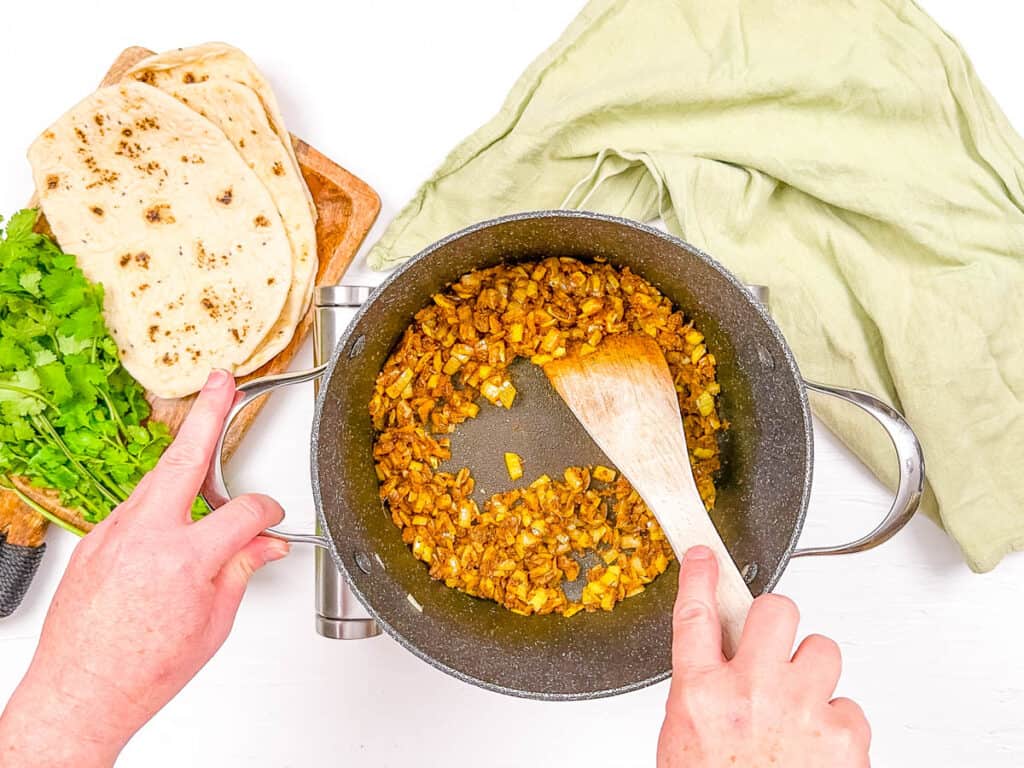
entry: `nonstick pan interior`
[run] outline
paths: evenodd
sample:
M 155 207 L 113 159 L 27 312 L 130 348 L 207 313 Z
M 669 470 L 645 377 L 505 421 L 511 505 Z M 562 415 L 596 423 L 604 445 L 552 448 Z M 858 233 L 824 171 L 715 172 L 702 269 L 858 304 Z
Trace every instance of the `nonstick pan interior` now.
M 367 409 L 377 372 L 413 316 L 438 291 L 471 269 L 552 256 L 604 257 L 647 278 L 698 323 L 718 361 L 722 414 L 732 425 L 722 442 L 723 464 L 714 519 L 738 565 L 748 568 L 755 595 L 774 586 L 799 535 L 810 485 L 811 463 L 810 416 L 796 366 L 775 325 L 738 282 L 702 253 L 673 238 L 625 220 L 587 214 L 554 212 L 514 216 L 468 229 L 433 246 L 393 275 L 356 317 L 335 353 L 333 366 L 320 389 L 313 429 L 313 485 L 322 524 L 332 542 L 332 553 L 357 594 L 390 634 L 427 661 L 461 678 L 506 693 L 548 699 L 583 698 L 613 694 L 661 680 L 670 673 L 671 608 L 675 593 L 677 568 L 673 566 L 642 593 L 623 602 L 610 613 L 521 617 L 489 601 L 473 598 L 430 579 L 425 566 L 413 558 L 380 503 L 371 452 L 373 433 Z M 483 403 L 478 418 L 461 425 L 452 438 L 453 463 L 471 467 L 481 496 L 511 487 L 502 458 L 507 449 L 525 457 L 525 481 L 546 472 L 554 478 L 568 465 L 606 461 L 536 368 L 520 362 L 511 371 L 519 394 L 510 412 Z

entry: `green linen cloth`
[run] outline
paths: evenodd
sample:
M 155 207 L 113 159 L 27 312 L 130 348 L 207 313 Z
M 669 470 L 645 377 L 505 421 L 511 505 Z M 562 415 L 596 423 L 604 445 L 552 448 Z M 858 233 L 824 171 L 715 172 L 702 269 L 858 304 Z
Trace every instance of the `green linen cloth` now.
M 707 251 L 745 281 L 771 286 L 773 311 L 807 378 L 875 392 L 905 413 L 924 445 L 930 489 L 924 505 L 958 543 L 973 570 L 988 571 L 1009 551 L 1024 548 L 1024 162 L 1024 144 L 981 83 L 961 48 L 912 1 L 882 0 L 592 0 L 557 42 L 524 72 L 497 116 L 458 146 L 397 217 L 368 256 L 374 268 L 391 268 L 443 235 L 479 220 L 514 211 L 561 207 L 584 208 L 648 221 L 662 216 L 669 230 Z M 894 484 L 896 465 L 884 433 L 851 405 L 815 401 L 816 412 L 884 481 Z

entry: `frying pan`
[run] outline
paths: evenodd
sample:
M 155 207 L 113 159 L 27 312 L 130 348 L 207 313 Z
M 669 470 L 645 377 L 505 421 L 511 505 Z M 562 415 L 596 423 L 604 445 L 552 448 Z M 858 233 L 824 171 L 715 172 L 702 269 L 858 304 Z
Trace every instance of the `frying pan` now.
M 657 682 L 670 675 L 671 614 L 676 588 L 676 566 L 610 612 L 581 613 L 569 619 L 556 615 L 524 617 L 431 580 L 424 564 L 413 557 L 379 500 L 371 446 L 375 435 L 367 409 L 379 370 L 414 315 L 439 291 L 470 270 L 556 255 L 590 260 L 599 257 L 644 276 L 698 324 L 718 362 L 721 414 L 732 424 L 721 441 L 722 464 L 713 519 L 754 594 L 772 590 L 792 557 L 862 551 L 884 542 L 906 524 L 919 504 L 924 470 L 920 445 L 901 415 L 869 394 L 804 382 L 787 344 L 764 308 L 738 280 L 707 255 L 683 241 L 633 221 L 583 212 L 551 211 L 511 215 L 472 226 L 431 245 L 389 277 L 358 312 L 324 367 L 247 382 L 228 422 L 251 401 L 276 388 L 322 376 L 312 428 L 311 479 L 322 537 L 271 530 L 269 534 L 325 547 L 359 599 L 384 630 L 416 655 L 458 678 L 503 693 L 541 699 L 583 699 L 617 694 Z M 870 412 L 888 432 L 897 451 L 901 475 L 895 501 L 880 525 L 862 539 L 835 547 L 795 550 L 807 508 L 813 469 L 812 425 L 807 389 L 842 398 Z M 452 467 L 469 466 L 477 480 L 479 499 L 511 487 L 501 458 L 506 450 L 523 455 L 527 482 L 543 473 L 557 477 L 567 465 L 607 462 L 534 365 L 523 363 L 510 369 L 518 394 L 514 408 L 505 411 L 482 402 L 480 416 L 461 425 L 452 436 Z M 204 492 L 215 507 L 228 499 L 218 453 Z

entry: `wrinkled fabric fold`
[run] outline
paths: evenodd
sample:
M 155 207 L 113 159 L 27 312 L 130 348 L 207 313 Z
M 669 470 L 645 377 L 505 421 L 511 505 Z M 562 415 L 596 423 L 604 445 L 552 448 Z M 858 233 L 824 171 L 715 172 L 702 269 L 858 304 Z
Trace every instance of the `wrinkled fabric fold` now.
M 914 3 L 900 0 L 825 0 L 813 3 L 772 0 L 592 0 L 553 46 L 530 65 L 510 93 L 499 114 L 456 148 L 396 218 L 368 256 L 374 268 L 392 268 L 430 243 L 462 226 L 508 212 L 559 207 L 583 208 L 645 220 L 663 218 L 668 229 L 708 252 L 746 281 L 771 286 L 773 313 L 809 379 L 875 392 L 905 413 L 924 445 L 930 486 L 924 506 L 959 544 L 970 567 L 986 571 L 1024 544 L 1024 269 L 1024 144 L 981 83 L 962 49 Z M 817 414 L 891 487 L 897 470 L 887 438 L 866 416 L 840 404 L 814 402 Z

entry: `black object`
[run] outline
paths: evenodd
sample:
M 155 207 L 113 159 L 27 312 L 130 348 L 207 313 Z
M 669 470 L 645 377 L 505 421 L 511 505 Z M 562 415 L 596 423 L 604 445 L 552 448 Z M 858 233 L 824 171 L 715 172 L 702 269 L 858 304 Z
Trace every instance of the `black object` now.
M 4 535 L 0 533 L 0 618 L 8 617 L 16 610 L 24 598 L 41 561 L 46 547 L 45 543 L 34 547 L 7 543 Z

